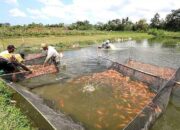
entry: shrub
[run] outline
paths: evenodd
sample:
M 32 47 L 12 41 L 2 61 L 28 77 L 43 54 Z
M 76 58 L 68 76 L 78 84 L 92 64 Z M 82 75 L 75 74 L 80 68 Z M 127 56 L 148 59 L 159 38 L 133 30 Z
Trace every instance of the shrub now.
M 148 34 L 150 34 L 156 36 L 165 36 L 165 31 L 164 30 L 156 29 L 150 29 L 149 31 L 148 29 Z

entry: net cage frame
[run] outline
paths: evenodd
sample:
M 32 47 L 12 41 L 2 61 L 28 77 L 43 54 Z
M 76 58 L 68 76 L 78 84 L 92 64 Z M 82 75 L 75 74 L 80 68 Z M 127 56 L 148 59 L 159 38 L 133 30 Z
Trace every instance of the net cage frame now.
M 140 70 L 133 68 L 124 64 L 119 63 L 117 62 L 113 62 L 113 63 L 110 69 L 116 70 L 117 71 L 125 76 L 127 76 L 134 80 L 140 81 L 147 84 L 149 88 L 155 91 L 156 92 L 158 92 L 164 87 L 162 86 L 168 82 L 168 80 L 156 75 Z M 175 73 L 172 74 L 172 75 L 173 76 Z M 128 59 L 127 63 L 129 61 Z M 132 60 L 131 58 L 130 60 Z
M 109 61 L 112 63 L 110 67 L 107 69 L 112 69 L 117 71 L 125 76 L 129 76 L 131 79 L 135 80 L 140 81 L 147 84 L 150 89 L 154 90 L 154 91 L 156 94 L 154 98 L 134 117 L 123 129 L 124 130 L 135 130 L 133 129 L 140 130 L 148 130 L 162 113 L 165 111 L 169 101 L 170 96 L 172 89 L 173 84 L 174 86 L 174 81 L 176 81 L 180 74 L 180 69 L 176 70 L 176 71 L 169 80 L 167 79 L 163 79 L 162 77 L 154 75 L 150 73 L 145 72 L 141 70 L 136 69 L 128 66 L 127 65 L 112 61 L 108 59 L 104 59 Z M 161 109 L 160 110 L 159 112 L 157 108 Z M 133 59 L 129 59 L 127 62 Z M 146 116 L 141 116 L 144 115 Z
M 156 94 L 156 96 L 143 108 L 141 112 L 136 115 L 129 123 L 123 130 L 148 130 L 154 123 L 158 118 L 166 109 L 167 105 L 168 105 L 172 89 L 176 81 L 180 80 L 180 68 L 175 71 L 172 75 L 172 77 L 168 80 L 169 79 L 164 79 L 158 76 L 139 70 L 135 69 L 123 64 L 117 62 L 113 62 L 111 69 L 113 69 L 119 72 L 125 76 L 128 76 L 133 79 L 136 80 L 143 82 L 147 84 L 149 88 L 155 90 Z
M 0 75 L 1 78 L 7 81 L 13 81 L 12 75 L 13 77 L 13 74 L 16 78 L 16 82 L 22 81 L 26 80 L 25 76 L 29 74 L 29 71 L 19 71 L 21 72 L 9 73 Z M 43 64 L 46 57 L 46 56 L 42 54 L 42 55 L 38 57 L 32 58 L 26 60 L 26 57 L 24 63 L 26 65 L 41 65 Z M 41 80 L 41 77 L 43 77 L 47 74 L 44 74 L 30 78 L 32 80 L 36 80 L 36 79 L 38 76 Z M 52 73 L 47 73 L 48 76 L 49 74 L 52 75 Z M 43 85 L 45 85 L 44 83 Z M 40 86 L 39 84 L 38 86 Z
M 152 100 L 150 103 L 145 106 L 139 114 L 137 114 L 135 118 L 130 122 L 129 123 L 123 130 L 149 130 L 149 128 L 151 128 L 155 122 L 165 111 L 169 102 L 171 93 L 173 88 L 176 83 L 175 81 L 179 81 L 180 79 L 180 68 L 178 68 L 173 76 L 164 84 L 163 84 L 161 89 Z
M 180 68 L 176 70 L 176 71 L 173 75 L 169 80 L 161 78 L 161 77 L 139 70 L 136 69 L 128 66 L 127 65 L 112 61 L 113 60 L 106 59 L 104 59 L 112 62 L 111 66 L 106 70 L 111 69 L 115 70 L 118 72 L 124 75 L 125 76 L 127 76 L 134 80 L 140 81 L 147 84 L 150 89 L 154 90 L 154 91 L 156 94 L 156 96 L 143 108 L 141 112 L 136 115 L 123 129 L 124 130 L 135 130 L 133 129 L 140 130 L 148 130 L 162 113 L 164 112 L 168 104 L 170 96 L 172 90 L 172 86 L 176 83 L 173 81 L 180 80 L 177 78 L 180 78 Z M 24 62 L 29 65 L 36 64 L 42 64 L 44 59 L 45 59 L 45 56 L 40 57 L 32 59 L 31 59 Z M 24 80 L 22 77 L 28 73 L 26 72 L 22 72 L 24 73 L 16 73 L 17 77 L 20 77 L 20 80 Z M 48 74 L 46 75 L 42 75 L 37 77 L 29 78 L 32 80 L 37 80 L 38 83 L 40 78 L 44 76 L 51 75 L 53 74 Z M 49 84 L 56 83 L 60 81 L 55 81 L 57 82 L 50 82 Z M 160 107 L 160 111 L 155 110 Z M 12 76 L 12 74 L 10 74 L 6 77 L 11 76 Z M 5 79 L 7 78 L 5 77 L 4 77 Z M 48 85 L 47 84 L 43 84 L 46 85 Z M 41 86 L 43 85 L 38 85 Z

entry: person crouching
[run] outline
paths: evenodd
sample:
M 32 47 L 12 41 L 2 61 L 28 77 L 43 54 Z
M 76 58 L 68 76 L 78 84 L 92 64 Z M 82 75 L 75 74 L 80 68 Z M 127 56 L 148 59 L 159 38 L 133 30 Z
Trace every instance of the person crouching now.
M 46 51 L 46 55 L 47 55 L 45 60 L 43 66 L 46 66 L 50 60 L 55 66 L 58 73 L 59 72 L 60 62 L 61 57 L 63 56 L 61 52 L 60 55 L 55 48 L 51 46 L 49 46 L 45 43 L 42 43 L 41 46 L 44 51 Z

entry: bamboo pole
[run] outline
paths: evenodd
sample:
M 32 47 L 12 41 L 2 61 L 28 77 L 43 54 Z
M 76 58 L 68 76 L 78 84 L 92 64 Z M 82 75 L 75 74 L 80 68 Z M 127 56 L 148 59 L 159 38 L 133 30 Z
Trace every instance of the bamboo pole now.
M 0 75 L 0 77 L 9 76 L 10 76 L 14 74 L 24 74 L 22 73 L 26 74 L 24 73 L 29 73 L 29 71 L 21 71 L 23 72 L 18 72 L 5 74 Z

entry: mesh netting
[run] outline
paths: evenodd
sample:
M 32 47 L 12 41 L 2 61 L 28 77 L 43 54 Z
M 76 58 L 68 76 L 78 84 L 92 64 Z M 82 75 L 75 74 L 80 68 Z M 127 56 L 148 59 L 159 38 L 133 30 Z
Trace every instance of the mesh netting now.
M 126 65 L 120 64 L 116 62 L 113 63 L 112 68 L 119 72 L 136 80 L 141 81 L 148 84 L 150 88 L 151 88 L 158 92 L 154 99 L 134 118 L 124 129 L 125 130 L 148 130 L 163 111 L 165 111 L 166 107 L 167 107 L 172 89 L 175 82 L 173 81 L 177 81 L 180 77 L 180 69 L 175 72 L 175 70 L 166 68 L 161 68 L 157 66 L 146 64 L 139 62 L 132 61 L 128 61 Z M 161 73 L 156 72 L 161 70 Z M 144 72 L 144 71 L 148 70 L 150 71 Z M 167 72 L 164 71 L 168 70 L 167 71 Z M 135 68 L 130 68 L 133 67 Z
M 28 68 L 33 72 L 31 73 L 27 71 L 22 71 L 14 73 L 10 73 L 1 75 L 0 76 L 1 77 L 6 80 L 9 81 L 18 82 L 22 82 L 25 87 L 29 87 L 44 85 L 55 82 L 54 80 L 56 79 L 56 73 L 57 71 L 55 66 L 53 65 L 49 65 L 45 66 L 41 65 L 29 65 Z M 49 78 L 48 79 L 47 81 L 47 76 L 48 77 L 51 77 Z
M 173 87 L 175 83 L 174 81 L 178 80 L 179 78 L 180 70 L 179 68 L 176 72 L 176 74 L 164 85 L 163 85 L 162 89 L 154 98 L 136 117 L 136 118 L 132 120 L 126 128 L 123 129 L 125 130 L 148 130 L 153 124 L 157 119 L 165 110 L 168 104 L 171 92 Z
M 26 57 L 25 58 L 25 64 L 28 65 L 32 65 L 43 64 L 44 60 L 45 60 L 46 56 L 42 54 L 30 54 Z
M 63 59 L 61 62 L 60 69 L 59 73 L 55 73 L 56 71 L 54 65 L 50 65 L 46 67 L 44 67 L 41 65 L 39 65 L 43 63 L 44 55 L 42 58 L 41 55 L 31 55 L 33 56 L 29 56 L 28 61 L 27 59 L 26 63 L 31 70 L 35 69 L 37 71 L 35 71 L 31 74 L 26 75 L 24 76 L 25 78 L 18 83 L 29 88 L 34 88 L 50 84 L 58 83 L 59 82 L 63 82 L 79 76 L 86 75 L 91 74 L 89 73 L 100 72 L 106 70 L 112 65 L 112 62 L 105 60 L 98 60 L 94 58 L 90 57 L 89 58 L 85 57 L 81 57 L 81 59 L 74 59 L 76 58 L 70 59 Z
M 118 62 L 114 62 L 112 66 L 112 69 L 114 69 L 123 74 L 124 75 L 128 76 L 134 79 L 148 84 L 150 88 L 151 88 L 156 91 L 159 91 L 162 85 L 163 84 L 167 82 L 168 81 L 164 79 L 152 74 L 148 73 L 147 73 L 143 71 L 138 70 L 125 65 L 117 63 Z
M 147 73 L 149 73 L 156 76 L 160 77 L 164 79 L 168 79 L 166 80 L 170 79 L 175 72 L 175 69 L 174 69 L 167 67 L 163 67 L 155 65 L 149 64 L 148 64 L 141 62 L 133 60 L 129 60 L 126 64 L 128 66 L 132 68 L 133 68 L 143 71 Z
M 159 67 L 135 61 L 128 61 L 126 65 L 104 59 L 83 59 L 76 62 L 69 61 L 65 62 L 66 64 L 65 69 L 60 68 L 60 72 L 55 74 L 54 69 L 50 70 L 54 67 L 49 67 L 44 70 L 39 66 L 34 68 L 41 70 L 39 72 L 31 74 L 29 74 L 26 72 L 21 73 L 17 73 L 16 76 L 19 80 L 21 80 L 20 84 L 29 88 L 33 88 L 49 84 L 66 81 L 67 79 L 76 77 L 82 75 L 87 75 L 91 73 L 105 71 L 103 70 L 113 69 L 119 72 L 125 76 L 127 76 L 134 80 L 140 81 L 147 84 L 148 87 L 158 92 L 156 96 L 149 102 L 139 114 L 137 114 L 135 118 L 131 120 L 131 122 L 126 126 L 124 130 L 147 130 L 162 112 L 166 109 L 169 99 L 174 81 L 179 80 L 180 74 L 180 68 L 174 76 L 175 71 L 171 69 L 168 70 L 168 73 L 165 73 L 166 68 L 159 70 L 162 72 L 156 71 L 160 69 Z M 33 65 L 42 64 L 44 60 L 44 56 L 39 56 L 39 55 L 35 58 L 29 58 L 25 63 L 29 65 Z M 10 74 L 3 77 L 3 78 L 12 80 L 12 74 Z M 46 70 L 51 69 L 48 71 Z

